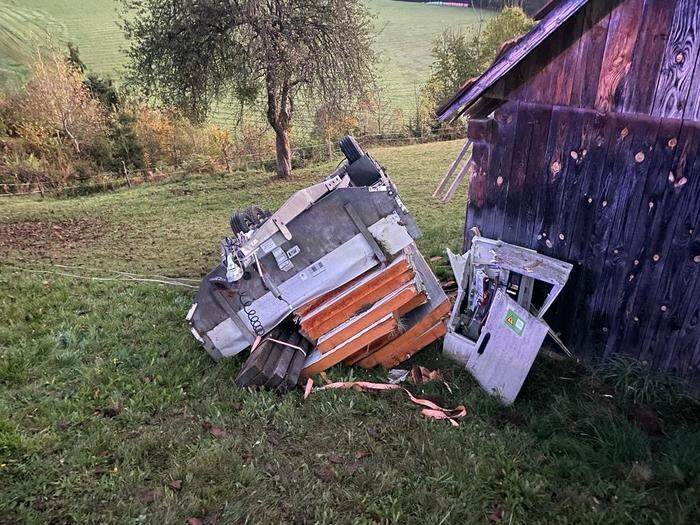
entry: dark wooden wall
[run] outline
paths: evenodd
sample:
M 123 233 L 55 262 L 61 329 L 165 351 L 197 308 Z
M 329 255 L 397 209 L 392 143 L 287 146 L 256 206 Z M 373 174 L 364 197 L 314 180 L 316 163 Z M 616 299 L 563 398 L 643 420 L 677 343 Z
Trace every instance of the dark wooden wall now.
M 700 121 L 700 0 L 591 0 L 582 10 L 559 28 L 553 35 L 483 95 L 488 98 L 514 100 L 587 108 L 603 111 L 624 112 Z
M 700 123 L 654 116 L 599 112 L 595 110 L 512 101 L 499 108 L 492 119 L 470 121 L 468 135 L 474 142 L 473 158 L 476 168 L 470 184 L 470 199 L 466 228 L 479 227 L 485 236 L 502 239 L 575 264 L 571 279 L 555 305 L 550 323 L 580 356 L 597 357 L 623 352 L 649 362 L 652 367 L 689 377 L 697 386 L 700 382 Z

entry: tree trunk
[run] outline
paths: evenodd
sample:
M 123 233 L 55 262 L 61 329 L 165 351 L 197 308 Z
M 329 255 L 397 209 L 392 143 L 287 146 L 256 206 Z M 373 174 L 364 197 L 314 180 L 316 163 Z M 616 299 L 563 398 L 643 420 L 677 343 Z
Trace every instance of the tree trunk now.
M 276 137 L 276 145 L 277 173 L 280 178 L 286 178 L 290 177 L 292 169 L 291 160 L 291 152 L 288 134 L 288 131 L 282 128 L 275 129 Z
M 276 145 L 277 173 L 280 178 L 287 178 L 291 176 L 292 167 L 291 164 L 291 151 L 289 141 L 289 133 L 292 111 L 293 113 L 293 102 L 290 96 L 290 90 L 289 79 L 285 79 L 279 82 L 272 71 L 267 71 L 266 76 L 267 102 L 267 120 L 275 132 L 276 136 Z

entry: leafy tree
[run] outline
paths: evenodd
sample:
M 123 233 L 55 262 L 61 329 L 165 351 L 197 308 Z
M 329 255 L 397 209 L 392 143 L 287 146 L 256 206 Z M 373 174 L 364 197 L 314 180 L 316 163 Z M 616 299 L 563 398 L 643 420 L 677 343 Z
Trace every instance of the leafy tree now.
M 87 65 L 81 60 L 79 48 L 75 44 L 68 42 L 68 54 L 65 59 L 67 64 L 71 67 L 84 78 L 83 83 L 93 97 L 103 105 L 106 111 L 110 111 L 116 108 L 119 104 L 119 92 L 111 77 L 107 76 L 102 76 L 96 73 L 87 71 Z
M 130 108 L 123 108 L 112 115 L 108 122 L 108 136 L 111 146 L 110 168 L 115 171 L 120 171 L 122 167 L 121 164 L 123 161 L 125 166 L 139 169 L 145 166 L 143 149 L 136 132 L 136 125 L 138 121 L 138 113 Z
M 361 0 L 199 0 L 195 2 L 176 0 L 122 0 L 126 10 L 123 19 L 125 33 L 131 44 L 128 54 L 130 61 L 130 81 L 140 87 L 148 96 L 178 108 L 197 121 L 204 120 L 214 102 L 235 98 L 242 104 L 250 104 L 263 97 L 266 118 L 276 135 L 277 173 L 284 178 L 291 173 L 291 154 L 289 138 L 296 106 L 300 100 L 315 101 L 322 105 L 334 104 L 339 107 L 364 93 L 372 75 L 371 21 Z
M 468 35 L 460 31 L 447 30 L 437 37 L 433 44 L 432 54 L 434 60 L 431 70 L 431 75 L 425 87 L 425 94 L 434 107 L 453 94 L 465 81 L 481 74 L 493 61 L 503 44 L 527 32 L 533 27 L 534 23 L 519 7 L 507 7 L 486 23 L 482 30 L 473 35 Z

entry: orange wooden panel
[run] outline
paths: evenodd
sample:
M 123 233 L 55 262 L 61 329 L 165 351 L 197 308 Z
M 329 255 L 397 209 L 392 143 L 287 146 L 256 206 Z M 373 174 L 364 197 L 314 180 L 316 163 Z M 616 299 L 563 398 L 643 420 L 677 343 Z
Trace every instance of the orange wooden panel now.
M 370 306 L 400 288 L 415 278 L 412 271 L 406 271 L 382 283 L 368 284 L 361 286 L 346 297 L 343 297 L 307 321 L 302 321 L 301 329 L 310 339 L 315 339 L 332 330 Z
M 374 341 L 388 334 L 397 329 L 397 320 L 392 314 L 386 317 L 337 347 L 330 352 L 324 355 L 318 360 L 302 370 L 301 377 L 306 378 L 319 373 L 331 367 L 357 352 L 361 350 Z
M 425 304 L 428 300 L 427 294 L 422 294 L 417 296 L 397 310 L 397 314 L 400 318 L 415 309 Z
M 377 302 L 373 307 L 359 315 L 350 319 L 333 330 L 333 331 L 323 335 L 317 342 L 317 348 L 323 353 L 328 352 L 346 340 L 387 315 L 394 312 L 421 294 L 422 293 L 415 284 L 408 284 L 403 288 L 395 292 L 383 299 Z
M 383 358 L 380 363 L 384 368 L 389 369 L 408 359 L 416 353 L 446 334 L 446 321 L 443 319 L 437 323 L 422 335 L 412 340 L 409 346 L 398 349 L 393 353 Z
M 299 319 L 322 305 L 322 304 L 332 300 L 346 290 L 350 288 L 357 283 L 368 276 L 372 272 L 370 270 L 334 289 L 316 298 L 306 302 L 295 310 L 295 314 Z
M 379 364 L 390 356 L 403 351 L 406 344 L 410 345 L 411 341 L 422 335 L 433 327 L 439 321 L 449 314 L 451 307 L 449 300 L 446 300 L 403 334 L 358 363 L 361 367 L 367 368 L 371 368 Z
M 377 340 L 366 346 L 366 347 L 344 360 L 344 363 L 348 365 L 353 365 L 373 353 L 401 335 L 400 329 L 398 329 Z
M 360 278 L 352 282 L 352 286 L 344 288 L 341 293 L 316 306 L 313 310 L 307 312 L 304 316 L 301 321 L 306 322 L 324 312 L 327 308 L 334 307 L 340 299 L 353 294 L 358 290 L 366 286 L 374 287 L 398 275 L 407 271 L 411 268 L 407 256 L 403 255 L 393 261 L 389 266 L 366 273 Z

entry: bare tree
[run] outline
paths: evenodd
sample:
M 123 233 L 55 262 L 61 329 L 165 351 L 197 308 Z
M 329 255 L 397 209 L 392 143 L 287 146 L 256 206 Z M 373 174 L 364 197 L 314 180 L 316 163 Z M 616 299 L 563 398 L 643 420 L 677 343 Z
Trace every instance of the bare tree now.
M 265 106 L 265 116 L 276 135 L 277 171 L 282 178 L 291 173 L 291 154 L 289 136 L 298 100 L 341 105 L 364 94 L 372 77 L 374 57 L 372 51 L 371 20 L 361 0 L 121 0 L 126 8 L 123 18 L 125 33 L 131 44 L 128 54 L 130 61 L 130 81 L 139 86 L 150 96 L 179 108 L 196 120 L 204 120 L 214 102 L 234 98 L 242 104 L 250 105 L 262 99 Z
M 76 153 L 80 155 L 84 143 L 91 143 L 99 139 L 105 131 L 105 114 L 98 101 L 92 98 L 88 89 L 84 86 L 81 73 L 61 57 L 55 56 L 43 57 L 38 54 L 35 61 L 30 68 L 30 76 L 23 93 L 19 94 L 13 104 L 22 133 L 27 136 L 40 136 L 44 133 L 56 134 L 67 139 Z

